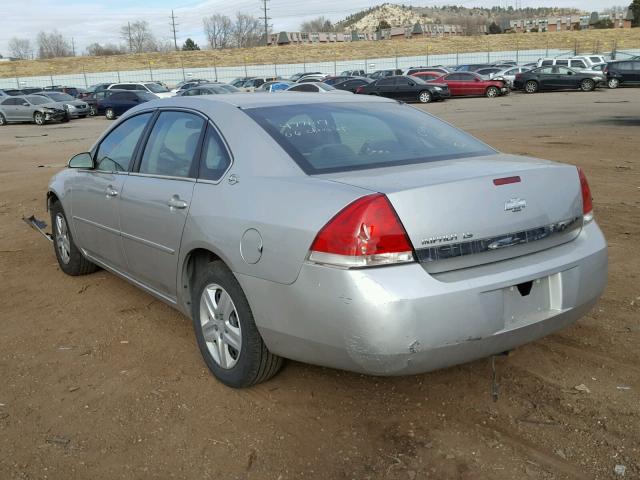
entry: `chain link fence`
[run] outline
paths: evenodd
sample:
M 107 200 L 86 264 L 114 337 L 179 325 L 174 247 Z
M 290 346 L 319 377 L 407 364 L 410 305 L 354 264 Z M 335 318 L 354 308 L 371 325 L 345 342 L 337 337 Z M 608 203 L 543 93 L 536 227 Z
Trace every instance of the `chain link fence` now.
M 543 48 L 530 50 L 490 51 L 468 53 L 456 52 L 445 54 L 429 55 L 428 48 L 424 55 L 371 58 L 344 61 L 340 60 L 317 62 L 256 64 L 227 67 L 212 66 L 195 68 L 187 67 L 168 69 L 157 69 L 151 68 L 135 70 L 88 73 L 84 72 L 72 74 L 5 78 L 0 78 L 0 88 L 42 87 L 60 85 L 86 88 L 97 83 L 107 83 L 159 81 L 171 86 L 181 81 L 193 78 L 203 78 L 213 81 L 228 82 L 239 77 L 276 77 L 287 78 L 296 73 L 316 71 L 332 75 L 337 75 L 346 70 L 363 70 L 367 73 L 384 69 L 406 69 L 417 66 L 449 66 L 470 63 L 489 63 L 504 60 L 512 60 L 522 64 L 535 62 L 542 57 L 568 57 L 576 54 L 595 53 L 604 55 L 612 59 L 623 59 L 640 54 L 640 48 L 619 50 L 613 44 L 611 50 L 603 51 L 594 44 L 592 50 L 587 52 L 579 49 L 577 44 L 569 50 Z

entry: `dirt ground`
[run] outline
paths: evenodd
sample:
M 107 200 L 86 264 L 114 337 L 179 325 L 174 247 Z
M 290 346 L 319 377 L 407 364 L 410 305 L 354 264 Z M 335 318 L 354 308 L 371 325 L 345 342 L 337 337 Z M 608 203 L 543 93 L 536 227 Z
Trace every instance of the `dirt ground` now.
M 275 379 L 248 390 L 232 390 L 213 380 L 201 359 L 189 320 L 136 288 L 104 271 L 85 277 L 68 278 L 58 269 L 51 245 L 21 221 L 23 214 L 46 218 L 44 196 L 48 178 L 64 165 L 69 155 L 85 150 L 109 123 L 103 117 L 50 126 L 14 125 L 0 128 L 0 464 L 0 479 L 360 479 L 562 479 L 617 478 L 613 467 L 623 464 L 626 478 L 640 478 L 640 190 L 640 89 L 622 89 L 585 93 L 514 94 L 506 98 L 453 100 L 425 108 L 506 152 L 538 156 L 583 166 L 593 189 L 596 217 L 608 238 L 610 255 L 609 286 L 598 306 L 575 326 L 498 358 L 499 400 L 492 402 L 490 359 L 423 375 L 394 378 L 370 377 L 290 362 Z

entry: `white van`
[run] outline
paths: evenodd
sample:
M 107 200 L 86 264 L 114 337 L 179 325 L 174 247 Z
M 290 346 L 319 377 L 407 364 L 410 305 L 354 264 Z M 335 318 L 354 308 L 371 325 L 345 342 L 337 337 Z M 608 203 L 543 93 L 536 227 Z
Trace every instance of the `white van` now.
M 579 56 L 568 58 L 540 58 L 537 63 L 538 67 L 543 66 L 565 66 L 579 71 L 584 70 L 589 70 L 594 65 L 600 63 L 607 63 L 603 56 L 594 55 L 592 56 Z

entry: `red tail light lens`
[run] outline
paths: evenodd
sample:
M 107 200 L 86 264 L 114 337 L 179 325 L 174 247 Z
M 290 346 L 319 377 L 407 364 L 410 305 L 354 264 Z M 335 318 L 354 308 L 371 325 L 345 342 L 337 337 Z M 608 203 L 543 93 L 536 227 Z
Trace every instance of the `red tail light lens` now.
M 357 86 L 355 93 L 358 94 L 362 93 L 362 91 L 364 88 L 364 86 L 359 86 L 358 88 Z
M 578 172 L 581 188 L 583 207 L 583 214 L 585 222 L 591 221 L 593 218 L 593 210 L 592 197 L 589 185 L 583 170 L 578 167 Z
M 396 213 L 386 196 L 379 194 L 373 194 L 361 198 L 348 205 L 328 222 L 317 235 L 310 249 L 309 260 L 318 263 L 348 268 L 384 265 L 410 262 L 414 261 L 413 249 L 405 230 Z

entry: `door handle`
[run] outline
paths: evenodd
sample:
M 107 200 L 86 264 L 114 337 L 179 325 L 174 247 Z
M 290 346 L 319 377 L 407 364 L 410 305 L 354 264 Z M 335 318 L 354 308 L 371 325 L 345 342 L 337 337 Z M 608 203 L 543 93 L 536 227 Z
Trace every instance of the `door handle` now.
M 105 194 L 106 192 L 106 197 L 109 198 L 115 197 L 119 194 L 118 190 L 114 189 L 112 185 L 109 185 L 106 189 Z
M 174 195 L 167 203 L 168 206 L 172 209 L 185 209 L 188 205 L 186 201 L 180 199 L 178 195 Z

